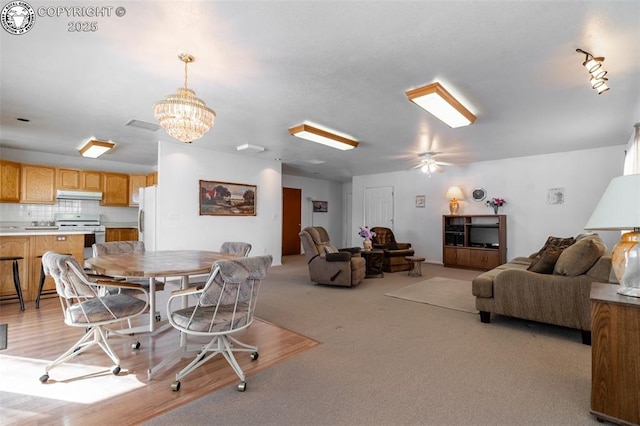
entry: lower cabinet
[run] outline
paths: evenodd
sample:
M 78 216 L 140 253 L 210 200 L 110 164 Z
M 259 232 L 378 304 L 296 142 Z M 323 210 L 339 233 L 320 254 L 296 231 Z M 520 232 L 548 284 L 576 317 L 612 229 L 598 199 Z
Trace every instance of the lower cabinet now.
M 42 235 L 20 236 L 0 236 L 0 256 L 20 256 L 25 259 L 18 261 L 22 293 L 25 302 L 36 300 L 41 270 L 41 259 L 37 257 L 48 251 L 71 254 L 83 265 L 83 258 L 84 235 L 79 233 L 74 235 Z M 12 263 L 8 262 L 0 262 L 0 300 L 18 300 L 13 282 Z M 55 285 L 51 277 L 46 277 L 43 294 L 55 294 Z
M 30 270 L 29 257 L 29 237 L 13 236 L 2 236 L 0 239 L 0 256 L 19 256 L 25 258 L 22 260 L 18 260 L 19 274 L 23 296 L 25 299 L 28 288 L 28 278 Z M 18 300 L 13 279 L 13 261 L 2 261 L 0 264 L 0 299 L 4 299 Z
M 138 241 L 138 232 L 136 228 L 107 228 L 105 234 L 105 242 L 122 241 Z

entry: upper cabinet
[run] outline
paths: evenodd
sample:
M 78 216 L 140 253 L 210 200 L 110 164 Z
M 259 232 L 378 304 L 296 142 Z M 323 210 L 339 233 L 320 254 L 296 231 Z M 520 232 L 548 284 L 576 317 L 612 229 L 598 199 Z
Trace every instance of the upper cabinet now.
M 82 190 L 100 192 L 102 189 L 102 173 L 97 171 L 82 170 L 78 169 L 58 168 L 57 167 L 56 172 L 57 189 L 74 190 Z
M 21 193 L 20 202 L 25 203 L 36 203 L 51 204 L 55 203 L 55 193 L 56 169 L 52 167 L 23 164 L 21 166 Z
M 127 174 L 111 173 L 103 172 L 102 177 L 103 197 L 100 203 L 104 206 L 129 206 L 129 177 Z
M 146 178 L 146 186 L 148 187 L 153 185 L 157 185 L 158 181 L 158 172 L 154 172 L 152 173 L 147 175 Z
M 0 202 L 12 202 L 16 203 L 20 201 L 20 185 L 21 165 L 22 164 L 8 161 L 0 160 Z
M 129 206 L 139 206 L 139 189 L 147 186 L 147 175 L 129 175 Z

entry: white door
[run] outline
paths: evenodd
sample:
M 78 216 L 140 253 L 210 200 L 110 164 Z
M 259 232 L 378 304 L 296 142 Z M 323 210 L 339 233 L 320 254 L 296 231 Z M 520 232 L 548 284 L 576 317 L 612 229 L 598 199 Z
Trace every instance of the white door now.
M 381 187 L 365 188 L 364 213 L 364 224 L 370 228 L 377 226 L 389 228 L 393 230 L 394 215 L 394 196 L 393 187 Z

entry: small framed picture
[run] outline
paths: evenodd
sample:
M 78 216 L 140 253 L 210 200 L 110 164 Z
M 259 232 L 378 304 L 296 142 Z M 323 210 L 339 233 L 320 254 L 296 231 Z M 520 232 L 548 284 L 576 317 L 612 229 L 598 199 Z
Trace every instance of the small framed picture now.
M 416 195 L 415 206 L 418 208 L 424 208 L 426 202 L 425 195 L 418 195 L 417 197 Z
M 565 197 L 565 188 L 550 188 L 549 190 L 548 188 L 547 199 L 547 204 L 552 205 L 560 205 L 564 203 Z
M 313 201 L 313 212 L 319 212 L 321 213 L 328 212 L 328 202 L 326 201 Z

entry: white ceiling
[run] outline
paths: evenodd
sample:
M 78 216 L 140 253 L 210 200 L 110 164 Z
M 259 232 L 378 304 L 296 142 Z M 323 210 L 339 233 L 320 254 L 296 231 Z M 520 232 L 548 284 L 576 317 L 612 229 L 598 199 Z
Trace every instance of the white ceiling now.
M 454 164 L 625 144 L 640 116 L 640 1 L 242 1 L 208 2 L 147 1 L 87 2 L 83 5 L 123 6 L 126 10 L 125 16 L 98 17 L 37 16 L 34 27 L 25 35 L 12 35 L 1 29 L 1 98 L 0 145 L 4 147 L 78 157 L 78 168 L 83 166 L 77 151 L 90 137 L 115 141 L 117 148 L 100 159 L 148 166 L 157 164 L 157 140 L 177 143 L 161 129 L 155 132 L 124 126 L 131 118 L 154 123 L 152 105 L 183 85 L 183 63 L 176 57 L 181 51 L 193 54 L 197 60 L 189 66 L 189 87 L 217 113 L 216 126 L 192 146 L 226 152 L 236 152 L 235 146 L 247 143 L 266 147 L 266 152 L 242 154 L 268 159 L 282 158 L 285 173 L 343 181 L 362 174 L 409 170 L 418 163 L 417 152 L 439 151 L 438 160 Z M 405 92 L 438 79 L 478 116 L 474 125 L 452 130 L 406 99 Z M 347 133 L 361 142 L 357 149 L 343 152 L 290 136 L 287 129 L 307 120 Z M 601 96 L 591 89 L 578 47 L 604 57 L 611 90 Z M 69 32 L 70 22 L 96 21 L 96 32 Z M 29 2 L 33 7 L 52 6 L 55 2 Z M 306 159 L 327 161 L 319 165 L 307 164 Z

